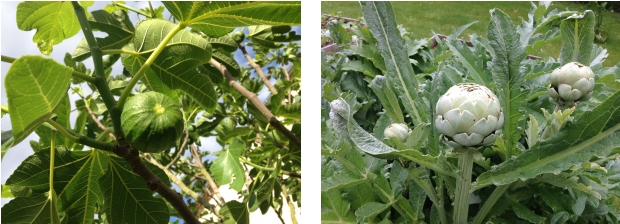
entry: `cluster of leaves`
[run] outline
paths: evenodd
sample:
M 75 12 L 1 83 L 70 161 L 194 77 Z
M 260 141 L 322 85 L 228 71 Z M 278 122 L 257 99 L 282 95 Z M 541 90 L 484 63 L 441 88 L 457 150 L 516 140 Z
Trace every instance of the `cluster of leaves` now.
M 473 82 L 490 87 L 500 98 L 505 118 L 502 133 L 493 146 L 477 151 L 474 156 L 472 195 L 469 205 L 469 221 L 499 223 L 517 220 L 534 223 L 617 223 L 620 219 L 620 195 L 617 169 L 620 158 L 620 66 L 603 67 L 602 63 L 608 55 L 607 50 L 593 44 L 594 14 L 590 11 L 575 16 L 571 11 L 547 11 L 548 3 L 532 4 L 527 18 L 518 26 L 499 9 L 492 9 L 486 38 L 472 33 L 467 41 L 459 40 L 459 36 L 471 23 L 454 30 L 450 36 L 436 34 L 430 39 L 413 40 L 406 30 L 396 25 L 390 2 L 361 2 L 364 23 L 343 25 L 342 21 L 332 20 L 328 22 L 329 36 L 341 49 L 338 53 L 322 56 L 322 218 L 323 222 L 447 223 L 452 210 L 451 201 L 455 200 L 455 186 L 462 178 L 457 168 L 456 154 L 440 141 L 440 135 L 434 128 L 434 106 L 440 96 L 456 83 Z M 555 112 L 547 94 L 548 77 L 555 68 L 572 61 L 577 61 L 592 68 L 596 77 L 593 99 L 572 109 Z M 563 45 L 559 58 L 538 59 L 530 55 L 554 37 L 562 37 Z M 393 123 L 407 123 L 413 130 L 405 142 L 384 139 L 384 128 Z
M 102 10 L 88 12 L 91 2 L 25 2 L 18 5 L 17 24 L 21 30 L 37 30 L 33 39 L 43 54 L 50 55 L 53 46 L 83 30 L 86 36 L 71 54 L 67 53 L 62 64 L 43 56 L 2 57 L 2 61 L 12 63 L 5 80 L 8 107 L 2 106 L 2 114 L 10 113 L 12 130 L 2 132 L 2 154 L 35 131 L 41 140 L 29 142 L 35 153 L 22 163 L 2 187 L 3 197 L 15 197 L 2 210 L 2 222 L 11 223 L 168 223 L 171 216 L 187 218 L 177 209 L 185 202 L 196 217 L 213 222 L 249 223 L 249 213 L 260 209 L 264 215 L 271 207 L 281 216 L 284 204 L 301 206 L 301 149 L 299 143 L 301 136 L 301 69 L 299 37 L 290 25 L 300 25 L 301 2 L 163 2 L 163 6 L 134 9 L 121 2 L 110 3 Z M 142 153 L 138 159 L 149 163 L 132 163 L 119 149 L 124 143 L 119 116 L 128 97 L 150 91 L 160 92 L 180 103 L 186 128 L 174 148 L 158 153 Z M 143 164 L 161 180 L 163 188 L 170 188 L 173 182 L 180 188 L 184 197 L 174 202 L 152 187 L 159 181 L 145 180 L 139 164 Z M 198 150 L 204 137 L 214 137 L 222 147 L 214 161 L 204 159 L 213 154 L 206 149 Z M 226 184 L 239 193 L 241 201 L 224 201 L 216 189 Z M 262 103 L 256 95 L 274 79 L 277 93 L 273 93 Z M 250 64 L 260 60 L 260 67 L 248 67 L 236 61 L 232 53 L 241 49 Z M 238 44 L 228 34 L 236 29 L 249 30 L 248 37 Z M 120 61 L 124 68 L 122 74 L 112 75 L 112 65 Z M 85 67 L 82 61 L 91 58 L 95 61 L 95 72 Z M 131 12 L 146 17 L 134 25 L 129 18 Z M 74 103 L 77 116 L 73 121 L 70 95 L 80 96 Z M 252 46 L 256 52 L 256 60 L 246 54 L 245 45 Z M 94 39 L 92 30 L 105 32 L 107 37 Z M 171 13 L 171 19 L 163 19 L 165 9 Z M 269 76 L 260 79 L 264 69 L 268 71 Z

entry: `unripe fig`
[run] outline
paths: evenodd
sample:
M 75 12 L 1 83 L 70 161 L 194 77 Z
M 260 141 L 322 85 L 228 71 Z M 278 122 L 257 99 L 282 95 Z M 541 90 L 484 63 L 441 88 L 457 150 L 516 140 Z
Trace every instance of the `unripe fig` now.
M 231 34 L 231 38 L 238 44 L 239 44 L 245 39 L 245 35 L 243 31 L 237 30 L 239 31 L 236 31 Z
M 134 96 L 127 101 L 121 115 L 121 126 L 125 134 L 127 140 L 133 148 L 140 151 L 154 153 L 169 149 L 175 145 L 177 140 L 182 135 L 184 127 L 183 115 L 177 102 L 164 94 L 156 92 L 148 92 Z

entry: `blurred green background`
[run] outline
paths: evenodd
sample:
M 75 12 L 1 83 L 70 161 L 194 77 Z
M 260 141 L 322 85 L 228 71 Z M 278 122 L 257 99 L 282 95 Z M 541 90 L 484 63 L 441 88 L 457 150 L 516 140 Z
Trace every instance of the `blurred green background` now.
M 432 36 L 432 32 L 448 35 L 452 33 L 452 29 L 456 28 L 474 21 L 479 21 L 472 25 L 461 34 L 460 38 L 469 40 L 469 35 L 473 33 L 485 37 L 490 18 L 489 9 L 498 8 L 509 15 L 516 25 L 521 24 L 522 18 L 526 18 L 531 6 L 531 2 L 400 2 L 396 1 L 392 4 L 398 24 L 402 24 L 408 31 L 412 32 L 415 39 L 428 38 Z M 604 10 L 601 28 L 606 31 L 607 37 L 605 43 L 596 43 L 600 46 L 607 49 L 609 55 L 603 65 L 610 67 L 620 62 L 620 13 Z M 355 19 L 361 18 L 362 14 L 359 2 L 327 2 L 323 1 L 321 5 L 322 14 L 338 15 Z M 561 38 L 559 36 L 535 53 L 535 56 L 559 58 L 561 46 Z M 556 8 L 560 11 L 573 10 L 581 13 L 590 7 L 587 5 L 574 2 L 560 2 L 552 1 L 547 13 Z M 539 2 L 534 2 L 537 6 Z

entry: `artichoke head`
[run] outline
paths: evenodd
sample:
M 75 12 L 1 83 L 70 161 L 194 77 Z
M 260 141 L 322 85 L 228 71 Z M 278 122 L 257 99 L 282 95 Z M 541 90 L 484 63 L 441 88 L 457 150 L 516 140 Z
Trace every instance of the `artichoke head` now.
M 553 102 L 561 106 L 572 106 L 575 102 L 582 101 L 588 101 L 591 97 L 595 82 L 594 78 L 594 74 L 590 67 L 584 65 L 577 62 L 570 62 L 563 66 L 554 70 L 551 74 L 550 79 L 551 83 L 548 88 L 548 92 Z
M 500 106 L 499 98 L 488 88 L 474 83 L 461 83 L 452 87 L 443 95 L 439 99 L 436 106 L 436 110 L 437 116 L 435 122 L 435 126 L 442 135 L 445 142 L 452 147 L 456 148 L 467 147 L 477 148 L 483 146 L 488 146 L 493 144 L 500 129 L 504 121 L 504 116 Z
M 394 123 L 390 125 L 384 130 L 384 137 L 387 138 L 394 137 L 396 138 L 403 143 L 407 141 L 407 139 L 412 131 L 406 124 L 402 123 Z

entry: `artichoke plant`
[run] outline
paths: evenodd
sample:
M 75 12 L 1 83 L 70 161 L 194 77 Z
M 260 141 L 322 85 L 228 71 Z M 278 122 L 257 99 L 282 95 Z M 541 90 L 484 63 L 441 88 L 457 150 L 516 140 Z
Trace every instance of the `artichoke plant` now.
M 553 102 L 561 106 L 571 106 L 575 103 L 581 101 L 588 101 L 591 97 L 595 82 L 594 78 L 594 74 L 590 67 L 584 65 L 577 62 L 570 62 L 563 66 L 554 70 L 549 78 L 551 83 L 548 88 L 548 92 Z
M 443 95 L 439 99 L 436 106 L 436 111 L 437 115 L 435 123 L 436 128 L 443 136 L 444 141 L 449 145 L 455 148 L 466 147 L 470 147 L 477 148 L 481 146 L 488 146 L 493 144 L 500 129 L 504 121 L 504 116 L 497 97 L 489 88 L 473 83 L 461 83 L 452 87 Z
M 400 123 L 396 123 L 389 125 L 384 131 L 384 137 L 387 138 L 394 137 L 398 139 L 398 140 L 402 142 L 406 142 L 409 136 L 412 131 L 407 125 L 408 124 Z

